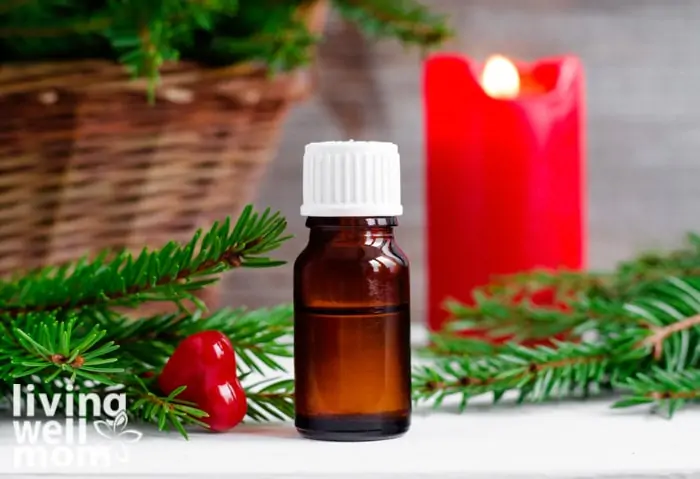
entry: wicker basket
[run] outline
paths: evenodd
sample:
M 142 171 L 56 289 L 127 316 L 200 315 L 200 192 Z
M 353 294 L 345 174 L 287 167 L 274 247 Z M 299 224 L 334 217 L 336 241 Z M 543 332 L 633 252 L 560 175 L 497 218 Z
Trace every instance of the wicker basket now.
M 211 70 L 184 63 L 164 68 L 155 106 L 146 101 L 146 82 L 131 80 L 121 66 L 102 61 L 85 61 L 68 63 L 12 65 L 0 66 L 0 275 L 60 263 L 105 249 L 157 247 L 170 240 L 188 241 L 195 230 L 230 215 L 235 217 L 251 199 L 269 161 L 275 156 L 281 124 L 290 106 L 308 93 L 310 80 L 303 70 L 270 78 L 265 71 L 248 65 Z

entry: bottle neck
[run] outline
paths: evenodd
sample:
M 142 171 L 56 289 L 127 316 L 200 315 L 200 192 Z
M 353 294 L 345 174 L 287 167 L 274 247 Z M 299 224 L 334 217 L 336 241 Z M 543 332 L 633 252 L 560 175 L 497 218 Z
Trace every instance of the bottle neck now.
M 389 239 L 393 239 L 394 235 L 394 229 L 398 224 L 398 217 L 309 217 L 306 221 L 306 225 L 310 230 L 310 242 L 349 241 L 363 241 L 367 239 L 376 239 L 380 238 Z

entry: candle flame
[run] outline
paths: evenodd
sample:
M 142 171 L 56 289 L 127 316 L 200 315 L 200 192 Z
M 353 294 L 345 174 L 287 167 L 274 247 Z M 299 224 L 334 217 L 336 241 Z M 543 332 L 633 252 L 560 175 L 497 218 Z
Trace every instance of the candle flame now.
M 484 67 L 481 77 L 482 87 L 490 97 L 507 99 L 517 97 L 520 89 L 520 79 L 518 71 L 516 67 L 511 61 L 504 57 L 499 55 L 494 55 L 489 58 Z

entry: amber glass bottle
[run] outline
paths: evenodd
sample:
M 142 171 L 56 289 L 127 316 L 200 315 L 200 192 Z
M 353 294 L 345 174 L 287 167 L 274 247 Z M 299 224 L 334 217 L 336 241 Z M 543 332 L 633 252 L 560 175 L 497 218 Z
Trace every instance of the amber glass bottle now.
M 306 224 L 310 230 L 308 245 L 297 259 L 294 269 L 295 341 L 295 381 L 296 427 L 303 436 L 320 440 L 357 441 L 385 439 L 402 435 L 409 429 L 411 411 L 410 356 L 410 293 L 408 260 L 395 241 L 394 230 L 401 212 L 398 150 L 394 144 L 371 142 L 330 142 L 307 145 L 304 163 L 304 205 L 301 213 L 308 217 Z

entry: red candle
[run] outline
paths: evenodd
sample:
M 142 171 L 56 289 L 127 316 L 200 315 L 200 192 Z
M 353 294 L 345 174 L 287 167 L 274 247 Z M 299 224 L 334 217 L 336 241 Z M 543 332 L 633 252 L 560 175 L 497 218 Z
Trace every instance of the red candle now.
M 426 124 L 426 195 L 428 295 L 428 325 L 431 330 L 438 330 L 448 317 L 443 305 L 448 298 L 471 304 L 473 288 L 487 284 L 494 275 L 510 274 L 537 268 L 558 269 L 580 269 L 584 262 L 584 128 L 583 71 L 579 61 L 572 57 L 547 59 L 528 65 L 494 56 L 483 66 L 458 55 L 441 54 L 427 59 L 424 72 L 424 100 Z

